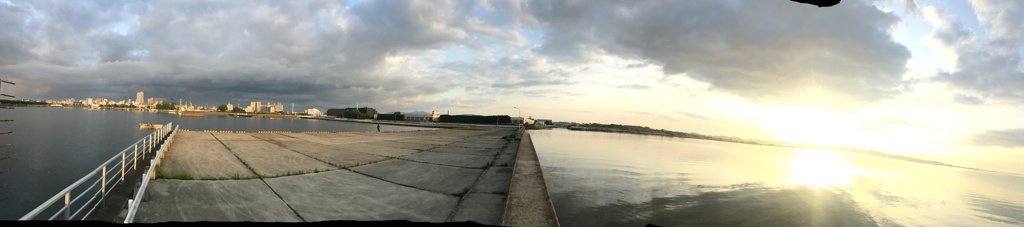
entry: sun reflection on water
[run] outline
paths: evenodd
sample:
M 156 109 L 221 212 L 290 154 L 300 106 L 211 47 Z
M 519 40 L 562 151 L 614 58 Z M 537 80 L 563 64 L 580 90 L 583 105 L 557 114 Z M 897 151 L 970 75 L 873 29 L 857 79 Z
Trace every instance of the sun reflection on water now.
M 853 176 L 859 172 L 857 168 L 843 160 L 840 155 L 833 152 L 821 150 L 807 150 L 802 152 L 790 162 L 792 173 L 789 180 L 790 184 L 820 188 L 824 188 L 834 186 L 845 186 L 850 184 Z

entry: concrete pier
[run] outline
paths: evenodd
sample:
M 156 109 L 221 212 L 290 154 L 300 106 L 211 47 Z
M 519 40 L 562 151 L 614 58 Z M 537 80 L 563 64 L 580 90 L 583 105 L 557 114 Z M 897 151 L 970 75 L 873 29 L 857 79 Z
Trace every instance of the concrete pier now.
M 515 128 L 497 128 L 477 127 L 467 128 L 399 132 L 337 133 L 248 133 L 180 131 L 161 163 L 158 179 L 150 182 L 147 199 L 142 204 L 134 220 L 141 223 L 209 221 L 254 222 L 311 222 L 345 220 L 365 221 L 394 220 L 421 222 L 472 222 L 490 225 L 501 225 L 513 172 L 512 168 L 519 150 L 519 141 L 513 140 Z
M 509 191 L 509 196 L 505 210 L 502 225 L 509 226 L 550 226 L 555 227 L 560 226 L 558 219 L 549 195 L 539 161 L 529 133 L 524 133 L 522 137 L 521 143 L 518 154 L 515 161 L 513 176 Z

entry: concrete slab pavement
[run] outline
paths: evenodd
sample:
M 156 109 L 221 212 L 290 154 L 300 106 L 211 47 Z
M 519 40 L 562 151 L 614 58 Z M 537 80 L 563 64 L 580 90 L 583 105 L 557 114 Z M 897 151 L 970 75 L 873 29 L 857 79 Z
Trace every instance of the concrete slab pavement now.
M 302 134 L 295 133 L 286 135 L 290 137 L 314 143 L 327 145 L 340 144 L 345 144 L 363 142 L 357 139 L 358 138 L 349 133 L 341 133 L 319 134 Z
M 452 145 L 449 146 L 441 147 L 430 150 L 434 152 L 451 153 L 458 154 L 473 155 L 492 156 L 496 155 L 499 151 L 498 149 L 484 149 L 476 148 L 460 147 Z
M 403 159 L 435 164 L 468 168 L 485 168 L 493 161 L 494 157 L 492 156 L 470 155 L 437 152 L 421 152 L 403 157 Z
M 461 203 L 459 208 L 456 212 L 451 221 L 456 222 L 472 221 L 482 224 L 500 226 L 502 219 L 502 214 L 494 211 L 503 211 L 506 200 L 506 196 L 504 195 L 485 193 L 469 193 L 465 200 Z
M 260 139 L 252 136 L 258 134 L 256 133 L 237 133 L 217 132 L 213 132 L 210 134 L 212 134 L 220 140 L 223 141 L 251 141 L 260 140 Z
M 453 222 L 470 221 L 500 226 L 507 198 L 511 168 L 486 164 L 500 157 L 498 149 L 446 146 L 438 148 L 460 151 L 468 154 L 422 151 L 385 146 L 396 144 L 427 145 L 444 143 L 506 141 L 486 134 L 504 135 L 512 130 L 503 128 L 496 132 L 491 129 L 453 129 L 383 133 L 332 134 L 266 133 L 234 133 L 180 132 L 164 161 L 167 168 L 181 168 L 196 175 L 221 172 L 220 168 L 242 168 L 263 174 L 247 180 L 182 180 L 158 179 L 150 182 L 149 201 L 143 202 L 136 219 L 141 222 L 198 221 L 244 221 L 277 222 L 352 220 L 403 220 L 421 222 Z M 169 161 L 214 156 L 221 156 L 200 166 Z M 400 139 L 417 141 L 403 143 Z M 280 172 L 296 174 L 281 176 Z M 172 150 L 176 147 L 189 150 Z
M 513 171 L 513 167 L 501 167 L 491 166 L 485 170 L 480 180 L 472 190 L 472 192 L 487 193 L 507 193 L 510 185 Z
M 275 141 L 274 143 L 285 148 L 301 153 L 316 159 L 338 167 L 351 167 L 381 161 L 388 157 L 353 151 L 326 145 L 301 141 Z
M 257 176 L 245 166 L 240 160 L 218 141 L 214 136 L 207 132 L 180 131 L 177 132 L 175 141 L 170 145 L 167 153 L 161 163 L 160 167 L 164 174 L 170 176 L 182 174 L 190 175 L 194 178 L 199 179 L 236 178 L 252 178 Z
M 299 139 L 290 136 L 282 135 L 284 134 L 272 133 L 252 133 L 251 136 L 264 140 L 297 140 Z
M 274 178 L 265 180 L 271 187 L 307 221 L 348 220 L 405 220 L 421 222 L 443 222 L 453 206 L 457 203 L 458 198 L 454 196 L 406 187 L 376 179 L 346 170 L 337 170 L 328 172 L 290 177 Z
M 398 148 L 381 146 L 377 146 L 372 142 L 368 142 L 364 143 L 360 143 L 337 145 L 330 145 L 342 149 L 353 151 L 382 156 L 391 157 L 400 157 L 420 152 L 421 151 L 406 149 Z
M 373 144 L 376 146 L 380 146 L 398 148 L 410 150 L 424 151 L 430 149 L 436 148 L 438 146 L 424 144 L 412 143 L 408 143 L 402 142 L 395 140 L 389 141 L 378 141 Z
M 416 188 L 452 195 L 463 193 L 469 189 L 483 170 L 481 169 L 472 169 L 444 166 L 397 159 L 392 159 L 370 165 L 366 165 L 352 168 L 352 170 L 366 175 L 391 182 Z
M 303 221 L 261 179 L 214 181 L 158 179 L 150 182 L 148 189 L 150 194 L 149 201 L 141 203 L 135 219 L 137 223 L 151 223 L 175 221 L 184 222 L 209 221 L 227 221 L 234 222 L 245 221 L 268 222 L 299 222 Z
M 239 159 L 260 176 L 267 177 L 272 177 L 334 169 L 337 168 L 328 164 L 262 140 L 227 140 L 222 141 Z

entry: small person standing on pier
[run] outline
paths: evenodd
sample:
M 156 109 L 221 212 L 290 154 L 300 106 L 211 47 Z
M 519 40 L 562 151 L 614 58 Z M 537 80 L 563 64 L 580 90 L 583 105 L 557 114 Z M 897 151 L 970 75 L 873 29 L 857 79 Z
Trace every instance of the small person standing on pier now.
M 377 129 L 379 133 L 380 131 L 380 126 L 381 125 L 377 124 Z

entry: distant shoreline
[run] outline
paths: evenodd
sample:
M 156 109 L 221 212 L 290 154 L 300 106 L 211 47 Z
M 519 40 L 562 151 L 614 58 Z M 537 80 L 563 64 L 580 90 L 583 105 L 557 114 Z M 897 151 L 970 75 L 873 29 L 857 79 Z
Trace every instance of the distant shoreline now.
M 648 127 L 625 125 L 607 124 L 585 124 L 581 125 L 573 125 L 566 127 L 569 130 L 586 131 L 648 135 L 695 139 L 710 140 L 715 141 L 736 143 L 765 146 L 794 148 L 811 149 L 827 149 L 845 152 L 867 155 L 877 157 L 923 164 L 942 166 L 998 173 L 1002 172 L 952 165 L 940 162 L 884 153 L 876 151 L 845 147 L 833 146 L 826 146 L 799 144 L 792 144 L 784 142 L 760 141 L 733 137 L 715 136 L 711 136 L 694 133 L 677 132 L 660 129 L 652 129 Z

